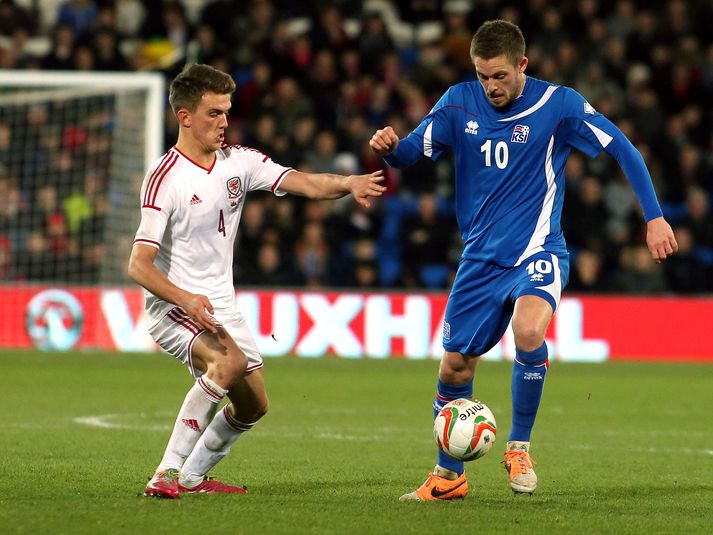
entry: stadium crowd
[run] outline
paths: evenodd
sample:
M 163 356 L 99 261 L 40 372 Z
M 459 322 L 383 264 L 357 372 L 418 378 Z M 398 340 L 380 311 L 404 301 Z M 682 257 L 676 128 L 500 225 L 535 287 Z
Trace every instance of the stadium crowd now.
M 563 223 L 572 258 L 569 290 L 579 292 L 713 292 L 713 38 L 706 24 L 713 20 L 711 2 L 674 0 L 662 4 L 630 0 L 530 0 L 523 2 L 500 0 L 431 0 L 294 2 L 289 0 L 228 1 L 88 0 L 42 1 L 0 0 L 0 69 L 112 71 L 149 70 L 163 72 L 168 82 L 186 62 L 208 63 L 232 74 L 237 83 L 227 143 L 254 146 L 281 164 L 319 172 L 362 173 L 386 166 L 369 149 L 368 140 L 375 129 L 391 123 L 402 137 L 415 127 L 451 84 L 475 79 L 468 48 L 474 30 L 486 19 L 503 18 L 521 25 L 528 43 L 528 75 L 571 86 L 620 127 L 643 154 L 681 250 L 660 266 L 653 263 L 644 244 L 645 227 L 635 196 L 613 160 L 604 154 L 593 161 L 574 151 L 568 162 Z M 435 162 L 426 159 L 406 170 L 387 169 L 388 195 L 366 210 L 347 198 L 333 204 L 251 193 L 243 212 L 234 272 L 236 284 L 422 288 L 447 288 L 459 258 L 461 243 L 453 214 L 453 162 L 446 156 Z M 101 239 L 107 208 L 107 174 L 111 141 L 101 101 L 99 111 L 59 130 L 50 127 L 55 109 L 29 106 L 19 122 L 0 112 L 0 280 L 97 282 L 104 250 Z M 166 106 L 166 149 L 176 137 L 176 122 Z M 18 148 L 19 132 L 35 146 Z

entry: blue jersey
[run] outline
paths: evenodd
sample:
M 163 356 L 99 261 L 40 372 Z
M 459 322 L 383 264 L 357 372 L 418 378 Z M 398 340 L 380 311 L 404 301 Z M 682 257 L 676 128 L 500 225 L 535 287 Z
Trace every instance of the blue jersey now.
M 407 166 L 423 155 L 435 160 L 449 147 L 456 155 L 456 214 L 464 245 L 463 258 L 493 263 L 505 267 L 516 266 L 532 255 L 545 250 L 559 256 L 568 255 L 560 223 L 564 192 L 564 170 L 570 150 L 575 147 L 593 158 L 621 133 L 613 123 L 592 108 L 580 94 L 570 88 L 527 77 L 521 96 L 503 109 L 494 108 L 489 102 L 480 82 L 463 83 L 450 87 L 418 127 L 399 143 L 396 151 L 384 160 L 395 167 Z

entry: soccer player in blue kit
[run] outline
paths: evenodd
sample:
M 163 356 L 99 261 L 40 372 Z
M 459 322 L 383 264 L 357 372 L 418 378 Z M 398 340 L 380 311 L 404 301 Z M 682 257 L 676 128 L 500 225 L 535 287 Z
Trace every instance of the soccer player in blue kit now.
M 515 493 L 532 493 L 538 485 L 530 452 L 530 438 L 549 365 L 545 334 L 568 279 L 568 254 L 560 223 L 563 201 L 566 162 L 572 147 L 594 157 L 603 150 L 616 159 L 639 199 L 647 225 L 647 245 L 655 263 L 675 253 L 678 248 L 671 228 L 662 215 L 650 177 L 640 153 L 613 123 L 597 112 L 576 90 L 526 76 L 525 40 L 518 26 L 504 20 L 486 21 L 474 34 L 470 52 L 478 80 L 451 86 L 415 130 L 401 141 L 390 126 L 375 131 L 369 146 L 392 167 L 407 167 L 423 156 L 436 160 L 445 149 L 452 149 L 456 160 L 456 216 L 465 246 L 447 304 L 443 329 L 444 355 L 440 365 L 434 415 L 452 399 L 472 397 L 475 368 L 481 356 L 499 342 L 511 319 L 516 349 L 511 381 L 512 425 L 503 462 L 509 475 L 509 485 Z M 399 499 L 425 501 L 464 498 L 469 490 L 463 464 L 439 451 L 437 465 L 418 490 L 404 495 Z

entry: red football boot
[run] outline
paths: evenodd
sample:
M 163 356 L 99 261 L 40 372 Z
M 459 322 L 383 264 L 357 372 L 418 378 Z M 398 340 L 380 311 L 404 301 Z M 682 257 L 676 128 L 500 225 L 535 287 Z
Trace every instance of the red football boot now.
M 229 485 L 214 479 L 210 479 L 206 477 L 200 484 L 195 487 L 185 487 L 179 483 L 178 486 L 180 493 L 206 493 L 235 494 L 247 494 L 248 492 L 247 488 Z
M 180 497 L 180 493 L 178 481 L 179 473 L 177 470 L 167 470 L 165 471 L 157 472 L 149 482 L 144 491 L 144 496 L 172 499 L 177 499 Z

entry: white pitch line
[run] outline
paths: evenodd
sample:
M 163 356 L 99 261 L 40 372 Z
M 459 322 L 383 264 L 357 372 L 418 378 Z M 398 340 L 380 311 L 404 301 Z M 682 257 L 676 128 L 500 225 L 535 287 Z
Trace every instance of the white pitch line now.
M 643 447 L 620 446 L 613 449 L 624 450 L 628 452 L 660 454 L 663 453 L 680 453 L 702 455 L 709 455 L 713 456 L 713 449 L 697 449 L 685 447 L 677 448 L 644 447 Z M 568 449 L 585 450 L 594 450 L 596 446 L 589 444 L 567 444 Z M 595 449 L 601 449 L 598 445 Z
M 137 415 L 125 414 L 108 414 L 95 416 L 79 417 L 74 418 L 73 421 L 78 424 L 107 429 L 137 430 L 158 431 L 163 431 L 170 430 L 172 426 L 164 425 L 134 424 L 120 423 L 111 420 L 122 418 L 130 418 L 138 416 L 140 418 L 146 418 L 146 414 L 142 413 Z
M 350 441 L 362 441 L 375 442 L 384 441 L 383 436 L 377 435 L 350 435 L 338 433 L 324 432 L 315 435 L 316 438 L 329 440 Z
M 293 433 L 282 431 L 274 431 L 257 428 L 253 433 L 259 436 L 297 439 L 304 438 L 315 438 L 323 440 L 340 441 L 352 441 L 381 442 L 385 441 L 385 436 L 406 430 L 393 427 L 385 427 L 376 429 L 381 434 L 373 434 L 374 428 L 371 433 L 365 434 L 352 433 L 345 434 L 334 431 L 324 431 L 312 433 L 308 428 L 299 433 Z M 96 428 L 141 431 L 159 431 L 164 432 L 173 428 L 168 425 L 157 425 L 116 422 L 117 419 L 129 420 L 163 417 L 168 418 L 168 413 L 164 412 L 148 415 L 144 413 L 132 414 L 108 414 L 93 416 L 77 417 L 72 420 L 78 424 Z M 679 453 L 697 455 L 713 456 L 713 449 L 703 448 L 699 449 L 686 447 L 676 448 L 646 447 L 622 447 L 614 448 L 631 452 L 656 454 L 667 453 Z M 566 444 L 567 449 L 584 450 L 591 450 L 595 449 L 595 445 L 589 444 Z M 418 439 L 419 443 L 431 441 L 424 438 Z M 601 449 L 599 445 L 596 449 Z

